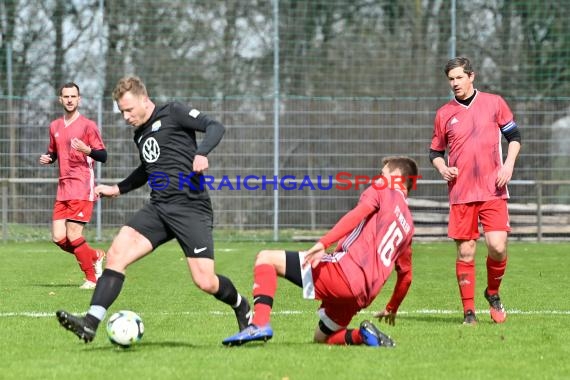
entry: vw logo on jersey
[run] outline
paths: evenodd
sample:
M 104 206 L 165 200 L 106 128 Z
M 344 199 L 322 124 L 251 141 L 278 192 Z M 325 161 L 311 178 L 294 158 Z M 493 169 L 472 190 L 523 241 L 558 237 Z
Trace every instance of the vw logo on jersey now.
M 142 155 L 144 159 L 147 163 L 152 163 L 158 160 L 160 153 L 160 148 L 158 143 L 156 139 L 150 136 L 144 143 L 142 149 Z

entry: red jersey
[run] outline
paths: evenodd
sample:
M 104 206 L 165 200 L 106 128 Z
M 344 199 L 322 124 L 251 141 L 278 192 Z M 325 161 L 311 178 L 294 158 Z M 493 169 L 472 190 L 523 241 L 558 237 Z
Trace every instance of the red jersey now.
M 458 167 L 458 176 L 455 181 L 448 182 L 450 204 L 458 204 L 509 198 L 507 187 L 497 188 L 495 183 L 498 172 L 502 166 L 501 132 L 500 128 L 513 121 L 513 115 L 508 105 L 501 96 L 478 91 L 468 106 L 459 103 L 455 98 L 438 109 L 435 118 L 431 149 L 438 151 L 444 151 L 449 146 L 448 159 L 448 167 Z
M 85 200 L 94 201 L 96 197 L 93 190 L 94 186 L 94 173 L 93 166 L 94 160 L 83 153 L 71 148 L 71 140 L 76 137 L 93 149 L 98 150 L 105 149 L 103 142 L 96 124 L 92 121 L 80 114 L 70 125 L 66 126 L 63 117 L 52 121 L 50 125 L 50 140 L 48 152 L 56 153 L 59 169 L 59 179 L 56 200 L 60 201 L 71 200 Z
M 352 231 L 340 240 L 333 255 L 333 260 L 338 262 L 359 305 L 364 308 L 371 304 L 391 274 L 396 264 L 402 272 L 411 271 L 411 247 L 414 230 L 413 220 L 404 195 L 401 191 L 388 188 L 378 189 L 371 186 L 360 197 L 359 203 L 366 203 L 375 210 Z

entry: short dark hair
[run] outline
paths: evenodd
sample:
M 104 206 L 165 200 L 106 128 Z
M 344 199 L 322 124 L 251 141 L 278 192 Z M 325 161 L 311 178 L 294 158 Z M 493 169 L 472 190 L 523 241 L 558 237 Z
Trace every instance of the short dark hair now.
M 405 185 L 408 192 L 415 188 L 415 181 L 418 177 L 418 166 L 415 160 L 409 157 L 405 156 L 391 156 L 385 157 L 382 161 L 383 165 L 388 167 L 391 171 L 395 169 L 400 169 L 401 174 L 405 179 Z
M 80 95 L 80 91 L 79 87 L 76 83 L 72 82 L 68 82 L 64 84 L 59 88 L 58 95 L 61 96 L 64 88 L 76 88 L 78 92 L 78 95 Z
M 471 65 L 471 63 L 469 59 L 465 57 L 457 57 L 448 61 L 446 65 L 444 70 L 446 75 L 448 75 L 450 71 L 458 67 L 462 67 L 464 72 L 465 73 L 469 75 L 473 74 L 473 69 Z

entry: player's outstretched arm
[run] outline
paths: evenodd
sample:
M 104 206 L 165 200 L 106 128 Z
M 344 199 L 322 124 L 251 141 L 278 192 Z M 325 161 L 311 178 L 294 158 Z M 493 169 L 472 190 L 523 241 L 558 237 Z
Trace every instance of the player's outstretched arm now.
M 141 164 L 126 178 L 120 182 L 116 185 L 118 193 L 116 196 L 120 194 L 125 194 L 144 185 L 147 182 L 148 178 L 145 168 L 143 164 Z
M 380 322 L 383 320 L 390 325 L 395 325 L 395 320 L 397 312 L 402 302 L 406 296 L 411 285 L 413 276 L 412 267 L 412 252 L 411 243 L 403 249 L 405 250 L 396 260 L 395 265 L 395 269 L 397 273 L 397 278 L 391 298 L 383 310 L 374 314 L 374 317 L 378 318 Z

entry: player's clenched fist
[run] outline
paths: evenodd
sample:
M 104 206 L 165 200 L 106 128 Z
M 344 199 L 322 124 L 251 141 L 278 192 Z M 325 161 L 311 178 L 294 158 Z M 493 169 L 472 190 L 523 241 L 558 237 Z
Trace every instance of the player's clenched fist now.
M 52 162 L 52 157 L 48 154 L 42 154 L 39 159 L 39 163 L 43 165 L 51 164 Z
M 107 185 L 97 185 L 94 189 L 95 193 L 100 197 L 118 197 L 120 194 L 119 187 L 116 185 L 111 186 Z

